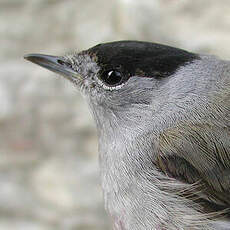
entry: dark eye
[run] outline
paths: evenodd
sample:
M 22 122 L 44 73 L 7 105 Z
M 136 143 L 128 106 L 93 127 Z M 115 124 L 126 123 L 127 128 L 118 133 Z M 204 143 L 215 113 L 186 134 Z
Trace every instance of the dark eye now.
M 107 85 L 112 86 L 118 85 L 122 83 L 122 77 L 123 79 L 122 73 L 116 70 L 111 70 L 103 72 L 101 76 L 100 75 L 101 80 L 107 84 Z

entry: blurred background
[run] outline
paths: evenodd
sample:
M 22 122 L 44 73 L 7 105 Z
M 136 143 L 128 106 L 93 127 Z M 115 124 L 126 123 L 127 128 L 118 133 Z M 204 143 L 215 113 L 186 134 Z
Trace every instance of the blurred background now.
M 36 52 L 59 55 L 88 48 L 102 42 L 125 39 L 153 41 L 179 47 L 195 52 L 216 54 L 221 57 L 230 59 L 230 0 L 120 0 L 0 0 L 0 153 L 0 230 L 106 230 L 112 228 L 103 208 L 102 192 L 100 187 L 96 132 L 94 124 L 86 104 L 81 96 L 71 83 L 50 72 L 23 60 L 23 54 Z

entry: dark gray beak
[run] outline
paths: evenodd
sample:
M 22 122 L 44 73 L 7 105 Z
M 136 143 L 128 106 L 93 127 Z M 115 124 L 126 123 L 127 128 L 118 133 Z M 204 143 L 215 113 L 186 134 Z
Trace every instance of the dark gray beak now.
M 73 78 L 80 78 L 80 76 L 77 72 L 73 70 L 68 62 L 62 57 L 54 56 L 39 54 L 29 54 L 24 56 L 25 59 L 30 61 L 43 67 L 51 71 L 59 74 L 65 77 L 70 80 L 73 80 Z

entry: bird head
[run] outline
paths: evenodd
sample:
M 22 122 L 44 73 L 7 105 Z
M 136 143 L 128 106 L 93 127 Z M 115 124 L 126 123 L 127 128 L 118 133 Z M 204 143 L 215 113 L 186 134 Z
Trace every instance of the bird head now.
M 122 125 L 122 120 L 125 126 L 136 125 L 140 124 L 142 116 L 146 116 L 147 111 L 154 110 L 149 108 L 154 99 L 161 100 L 161 90 L 163 86 L 174 74 L 180 67 L 200 58 L 196 55 L 183 50 L 163 45 L 148 42 L 132 41 L 118 41 L 108 43 L 100 44 L 79 53 L 59 57 L 39 54 L 30 54 L 25 56 L 26 59 L 63 76 L 75 84 L 87 98 L 94 114 L 96 118 L 96 122 L 102 125 L 107 121 L 110 123 L 112 118 L 114 124 Z

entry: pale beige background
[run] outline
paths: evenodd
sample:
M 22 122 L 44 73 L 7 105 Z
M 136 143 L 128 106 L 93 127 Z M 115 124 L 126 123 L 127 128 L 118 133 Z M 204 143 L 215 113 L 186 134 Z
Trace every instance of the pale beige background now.
M 108 0 L 0 0 L 0 153 L 0 230 L 96 230 L 111 229 L 108 219 L 103 208 L 102 194 L 99 183 L 99 169 L 97 161 L 97 144 L 95 128 L 87 106 L 81 96 L 70 83 L 41 68 L 23 60 L 22 56 L 27 53 L 36 52 L 59 55 L 87 48 L 101 42 L 123 39 L 135 39 L 159 42 L 176 46 L 196 52 L 209 53 L 230 59 L 230 0 L 224 0 Z

